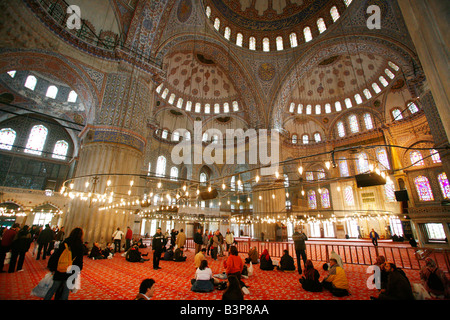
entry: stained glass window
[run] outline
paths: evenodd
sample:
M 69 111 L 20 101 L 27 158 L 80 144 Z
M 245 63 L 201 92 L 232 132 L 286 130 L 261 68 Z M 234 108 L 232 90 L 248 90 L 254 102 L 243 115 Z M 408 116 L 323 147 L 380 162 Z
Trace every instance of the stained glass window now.
M 323 33 L 327 28 L 323 18 L 319 18 L 317 21 L 317 25 L 320 33 Z
M 306 42 L 308 42 L 312 40 L 312 35 L 310 27 L 305 27 L 303 30 L 305 41 Z
M 424 165 L 423 157 L 422 156 L 420 152 L 416 150 L 410 152 L 410 160 L 412 165 L 415 166 L 420 166 Z
M 389 78 L 393 79 L 395 76 L 389 69 L 385 69 L 386 76 L 387 74 Z
M 381 90 L 377 83 L 374 83 L 373 82 L 372 87 L 375 92 L 375 93 L 379 94 L 377 93 L 381 92 Z
M 394 120 L 399 120 L 403 119 L 402 113 L 400 109 L 397 108 L 393 110 L 392 113 Z
M 192 102 L 191 101 L 187 101 L 185 109 L 187 110 L 185 111 L 191 111 L 192 109 Z
M 14 70 L 10 71 L 8 71 L 7 74 L 12 78 L 14 78 L 16 73 L 16 71 Z
M 352 103 L 350 98 L 346 98 L 345 100 L 345 104 L 347 108 L 351 108 L 352 107 Z
M 157 160 L 156 171 L 156 175 L 159 176 L 165 176 L 166 166 L 166 158 L 163 156 L 159 156 Z
M 201 111 L 201 103 L 197 102 L 195 105 L 195 111 L 196 113 L 200 113 Z
M 228 113 L 230 111 L 229 107 L 229 103 L 224 103 L 223 107 L 224 109 L 224 113 Z
M 60 140 L 56 142 L 53 152 L 52 157 L 58 159 L 64 160 L 66 157 L 68 150 L 69 145 L 66 141 L 62 140 Z
M 172 93 L 169 98 L 168 101 L 168 103 L 172 105 L 174 102 L 175 98 L 175 94 L 173 93 Z
M 348 7 L 352 2 L 352 0 L 344 0 L 345 5 Z
M 388 86 L 388 82 L 385 78 L 384 76 L 380 76 L 379 79 L 379 80 L 382 84 L 385 88 L 386 87 Z
M 314 134 L 314 139 L 316 143 L 321 142 L 321 137 L 320 132 L 319 134 L 318 132 Z
M 229 40 L 231 36 L 231 30 L 228 26 L 226 27 L 225 28 L 224 35 L 225 39 Z
M 446 236 L 444 228 L 442 224 L 440 223 L 427 223 L 425 224 L 426 228 L 429 241 L 430 240 L 445 240 L 446 238 Z
M 220 106 L 217 102 L 215 105 L 214 103 L 214 112 L 215 114 L 219 114 L 220 112 Z
M 269 52 L 270 50 L 270 41 L 268 37 L 264 37 L 266 38 L 263 38 L 262 43 L 263 41 L 263 51 L 265 52 Z
M 307 194 L 308 198 L 308 205 L 309 209 L 317 209 L 317 205 L 316 194 L 314 190 L 309 190 Z
M 318 169 L 318 171 L 317 176 L 319 180 L 324 179 L 325 179 L 326 176 L 325 171 L 325 170 L 321 168 L 322 169 Z
M 419 176 L 414 179 L 414 183 L 420 200 L 423 201 L 433 201 L 434 199 L 431 187 L 428 179 L 424 176 Z
M 349 123 L 350 129 L 352 133 L 356 133 L 359 132 L 359 127 L 358 120 L 356 116 L 357 115 L 350 115 L 349 118 Z
M 210 112 L 210 104 L 205 104 L 204 111 L 205 114 L 209 114 Z
M 321 114 L 321 105 L 317 105 L 315 106 L 316 114 Z
M 180 132 L 178 131 L 174 131 L 172 134 L 172 141 L 179 141 L 180 137 Z
M 289 110 L 290 113 L 293 113 L 295 109 L 295 104 L 293 101 L 290 105 Z
M 395 195 L 395 191 L 394 184 L 392 181 L 393 180 L 387 180 L 385 185 L 384 185 L 386 200 L 388 202 L 392 202 L 396 201 Z
M 219 18 L 215 18 L 214 24 L 214 28 L 218 31 L 220 27 L 220 20 Z
M 176 107 L 180 109 L 182 108 L 183 104 L 183 99 L 181 98 L 179 98 L 177 102 L 177 103 Z
M 28 153 L 37 155 L 41 155 L 46 139 L 48 133 L 48 129 L 45 126 L 41 125 L 35 125 L 31 130 L 26 146 L 25 152 Z
M 344 177 L 349 176 L 349 172 L 348 168 L 347 161 L 344 157 L 343 159 L 339 160 L 339 167 L 341 176 Z
M 327 188 L 323 188 L 321 192 L 321 204 L 322 208 L 330 208 L 330 197 L 329 192 Z
M 450 199 L 450 186 L 445 172 L 442 172 L 442 173 L 438 175 L 438 179 L 441 190 L 444 198 L 446 199 Z
M 283 50 L 283 38 L 280 36 L 279 35 L 276 39 L 276 44 L 278 52 L 279 51 Z
M 399 67 L 395 64 L 393 62 L 389 61 L 388 64 L 390 67 L 396 71 L 399 71 Z
M 205 172 L 201 172 L 200 175 L 200 183 L 204 184 L 205 182 L 206 184 L 207 178 L 207 174 Z
M 385 149 L 380 149 L 378 150 L 377 151 L 377 158 L 379 162 L 382 166 L 380 169 L 383 170 L 390 169 L 390 167 L 387 152 Z
M 356 162 L 358 173 L 360 173 L 361 174 L 369 171 L 369 163 L 368 159 L 367 154 L 363 153 L 361 153 L 357 155 L 357 164 Z
M 290 43 L 291 47 L 294 48 L 292 47 L 297 47 L 298 45 L 297 35 L 296 33 L 292 33 L 289 35 Z
M 252 50 L 256 50 L 256 38 L 252 36 L 252 37 L 249 38 L 249 49 Z
M 306 114 L 311 114 L 312 112 L 312 107 L 310 104 L 306 106 Z
M 306 179 L 308 181 L 313 181 L 314 179 L 314 177 L 313 172 L 309 171 L 305 173 Z
M 325 103 L 325 112 L 327 113 L 331 113 L 331 104 L 327 103 L 326 105 Z
M 342 109 L 341 103 L 338 101 L 336 102 L 335 103 L 335 108 L 337 112 L 341 111 Z
M 209 18 L 211 15 L 211 9 L 208 5 L 206 8 L 206 16 Z
M 31 75 L 27 77 L 26 81 L 24 86 L 31 90 L 34 90 L 36 85 L 37 81 L 36 77 L 35 77 Z
M 234 112 L 239 111 L 239 105 L 237 101 L 233 101 L 232 104 L 233 110 Z
M 308 144 L 309 142 L 309 136 L 306 134 L 305 133 L 302 137 L 302 140 L 303 144 Z
M 417 106 L 414 102 L 410 102 L 409 104 L 408 102 L 408 107 L 411 113 L 413 114 L 419 111 L 419 110 Z
M 292 135 L 292 142 L 293 144 L 297 144 L 297 135 L 293 134 L 295 135 Z
M 167 88 L 165 88 L 161 96 L 164 100 L 165 99 L 169 93 L 169 89 Z
M 345 129 L 344 125 L 342 121 L 339 121 L 337 124 L 337 129 L 339 137 L 344 137 L 345 135 Z
M 0 149 L 9 150 L 11 150 L 13 146 L 16 137 L 16 133 L 13 129 L 9 128 L 4 128 L 0 130 Z
M 163 87 L 163 83 L 162 83 L 156 88 L 156 92 L 159 93 L 160 93 Z
M 368 90 L 370 89 L 365 88 L 363 92 L 366 98 L 367 99 L 371 99 L 372 97 L 372 95 L 370 91 Z
M 77 99 L 78 96 L 76 92 L 72 90 L 73 91 L 69 91 L 71 92 L 69 93 L 67 101 L 71 103 L 75 103 Z
M 431 149 L 430 152 L 433 163 L 441 163 L 440 155 L 439 154 L 437 150 L 433 149 Z
M 361 104 L 363 101 L 360 94 L 355 94 L 354 99 L 355 97 L 355 101 L 358 103 L 356 104 Z
M 49 86 L 46 93 L 46 97 L 48 97 L 54 99 L 55 99 L 58 92 L 58 88 L 57 87 L 52 85 L 53 86 Z
M 242 47 L 243 41 L 243 37 L 242 33 L 237 33 L 236 40 L 236 45 Z
M 297 111 L 298 114 L 302 114 L 303 110 L 303 104 L 298 104 Z
M 373 123 L 372 118 L 370 113 L 365 113 L 364 116 L 363 116 L 366 129 L 369 130 L 373 129 Z
M 347 186 L 344 190 L 344 197 L 346 204 L 350 206 L 354 206 L 355 205 L 353 193 L 353 188 L 351 186 Z
M 168 135 L 168 130 L 166 129 L 165 128 L 162 132 L 161 136 L 163 139 L 167 139 Z

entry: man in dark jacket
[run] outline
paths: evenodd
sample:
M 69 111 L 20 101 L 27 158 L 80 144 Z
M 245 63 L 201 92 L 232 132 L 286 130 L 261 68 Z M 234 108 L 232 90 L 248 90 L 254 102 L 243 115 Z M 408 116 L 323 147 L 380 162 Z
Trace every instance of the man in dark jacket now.
M 198 228 L 197 233 L 194 234 L 195 252 L 196 255 L 201 250 L 203 243 L 203 239 L 201 231 L 201 229 L 199 229 Z
M 153 269 L 156 270 L 161 269 L 159 266 L 159 262 L 161 258 L 161 255 L 164 250 L 166 244 L 166 240 L 163 234 L 162 233 L 160 228 L 157 228 L 157 231 L 152 240 L 153 260 Z
M 46 258 L 48 246 L 50 242 L 54 240 L 54 233 L 49 224 L 47 224 L 44 230 L 41 231 L 37 240 L 38 246 L 38 251 L 37 255 L 36 260 L 39 260 L 42 249 L 43 253 L 42 257 L 45 261 Z
M 17 264 L 17 271 L 21 271 L 24 263 L 26 253 L 29 249 L 31 244 L 31 235 L 29 231 L 29 228 L 26 224 L 16 235 L 14 240 L 11 246 L 11 256 L 10 263 L 8 271 L 9 273 L 13 273 L 16 268 L 16 262 Z M 18 263 L 17 261 L 18 258 Z
M 302 232 L 300 233 L 298 229 L 295 229 L 295 231 L 293 235 L 293 238 L 295 249 L 297 261 L 298 273 L 302 275 L 301 260 L 302 257 L 303 261 L 305 267 L 306 269 L 306 262 L 307 258 L 306 253 L 306 245 L 305 241 L 308 240 L 306 234 Z
M 404 271 L 399 268 L 397 268 L 395 264 L 391 263 L 385 263 L 385 269 L 388 274 L 388 279 L 386 289 L 382 291 L 378 297 L 378 299 L 383 300 L 414 300 L 414 296 L 412 290 L 411 285 Z

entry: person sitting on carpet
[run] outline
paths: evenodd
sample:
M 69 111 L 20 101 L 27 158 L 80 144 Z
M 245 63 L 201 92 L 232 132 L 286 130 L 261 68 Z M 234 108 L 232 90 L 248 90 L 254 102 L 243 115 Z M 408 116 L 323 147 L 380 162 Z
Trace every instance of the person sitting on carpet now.
M 163 260 L 168 261 L 173 261 L 174 259 L 174 249 L 172 245 L 166 250 L 166 252 L 164 254 Z
M 370 298 L 376 300 L 376 299 L 385 300 L 414 300 L 414 297 L 411 285 L 404 271 L 399 268 L 398 269 L 394 263 L 385 263 L 385 269 L 388 274 L 388 281 L 386 287 L 386 289 L 382 289 L 380 295 L 376 298 L 371 296 Z
M 335 296 L 340 297 L 349 295 L 348 289 L 349 289 L 347 278 L 345 272 L 343 268 L 339 266 L 337 260 L 331 257 L 330 262 L 330 268 L 328 271 L 329 275 L 323 279 L 322 284 L 323 288 L 328 290 Z
M 239 256 L 237 247 L 233 245 L 231 246 L 230 246 L 228 258 L 225 260 L 223 264 L 226 270 L 225 272 L 226 272 L 227 277 L 231 276 L 232 275 L 236 276 L 240 282 L 241 288 L 246 287 L 245 283 L 241 280 L 241 276 L 244 268 L 244 264 L 242 258 Z
M 114 244 L 110 242 L 108 242 L 104 250 L 102 250 L 102 253 L 105 258 L 111 259 L 114 255 Z
M 102 251 L 98 243 L 94 241 L 93 246 L 88 257 L 94 260 L 105 259 L 104 254 L 103 256 Z
M 244 296 L 239 280 L 236 276 L 232 275 L 231 274 L 228 278 L 228 285 L 222 296 L 222 300 L 244 300 Z
M 127 251 L 126 256 L 126 260 L 130 262 L 143 262 L 151 260 L 149 259 L 144 259 L 141 254 L 137 245 L 134 245 Z
M 302 276 L 299 280 L 304 290 L 311 292 L 321 292 L 322 290 L 322 286 L 319 280 L 320 276 L 320 275 L 317 269 L 315 269 L 312 260 L 308 259 L 305 263 L 305 269 L 304 276 Z
M 153 297 L 155 289 L 155 280 L 153 279 L 144 279 L 141 283 L 140 285 L 139 292 L 135 298 L 134 300 L 149 300 Z
M 174 257 L 174 261 L 181 262 L 182 262 L 186 261 L 187 257 L 188 256 L 183 256 L 184 246 L 181 246 L 175 250 Z
M 208 267 L 208 263 L 207 260 L 202 260 L 200 265 L 197 269 L 195 274 L 195 278 L 191 282 L 192 284 L 191 291 L 198 292 L 210 292 L 214 290 L 214 285 L 215 279 L 214 281 L 212 270 Z
M 251 262 L 253 263 L 251 264 L 258 264 L 259 260 L 259 258 L 258 251 L 256 246 L 255 246 L 251 248 L 250 249 L 248 253 L 248 258 L 245 258 L 245 263 L 248 264 Z
M 264 249 L 264 250 L 260 257 L 260 269 L 263 270 L 273 270 L 275 266 L 274 266 L 271 258 L 269 254 L 267 249 Z
M 295 271 L 295 267 L 294 260 L 289 254 L 288 250 L 286 249 L 285 248 L 284 253 L 280 260 L 280 265 L 278 266 L 277 267 L 278 270 L 283 271 Z
M 195 256 L 194 259 L 194 263 L 196 268 L 199 268 L 201 264 L 201 261 L 206 260 L 205 253 L 206 255 L 206 248 L 202 248 Z
M 450 298 L 450 283 L 445 274 L 442 270 L 438 268 L 435 261 L 432 258 L 428 257 L 424 259 L 426 264 L 420 271 L 420 278 L 423 285 L 429 294 L 435 297 L 442 298 Z

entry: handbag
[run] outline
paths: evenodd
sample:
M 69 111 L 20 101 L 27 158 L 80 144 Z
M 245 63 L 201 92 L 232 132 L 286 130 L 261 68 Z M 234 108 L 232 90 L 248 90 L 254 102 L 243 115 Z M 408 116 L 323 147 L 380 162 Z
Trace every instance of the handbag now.
M 31 294 L 33 296 L 44 298 L 47 293 L 49 289 L 53 284 L 53 274 L 49 271 L 44 277 L 38 284 L 37 286 L 32 289 Z

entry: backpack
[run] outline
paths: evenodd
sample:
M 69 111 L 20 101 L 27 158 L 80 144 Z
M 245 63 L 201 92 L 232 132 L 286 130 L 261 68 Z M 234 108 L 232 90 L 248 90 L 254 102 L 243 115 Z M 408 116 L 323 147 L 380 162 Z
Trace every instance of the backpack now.
M 67 244 L 68 243 L 64 243 L 65 247 L 64 251 L 61 254 L 58 260 L 57 269 L 58 272 L 65 273 L 67 272 L 67 268 L 72 265 L 73 260 L 72 259 L 72 253 L 69 248 Z

